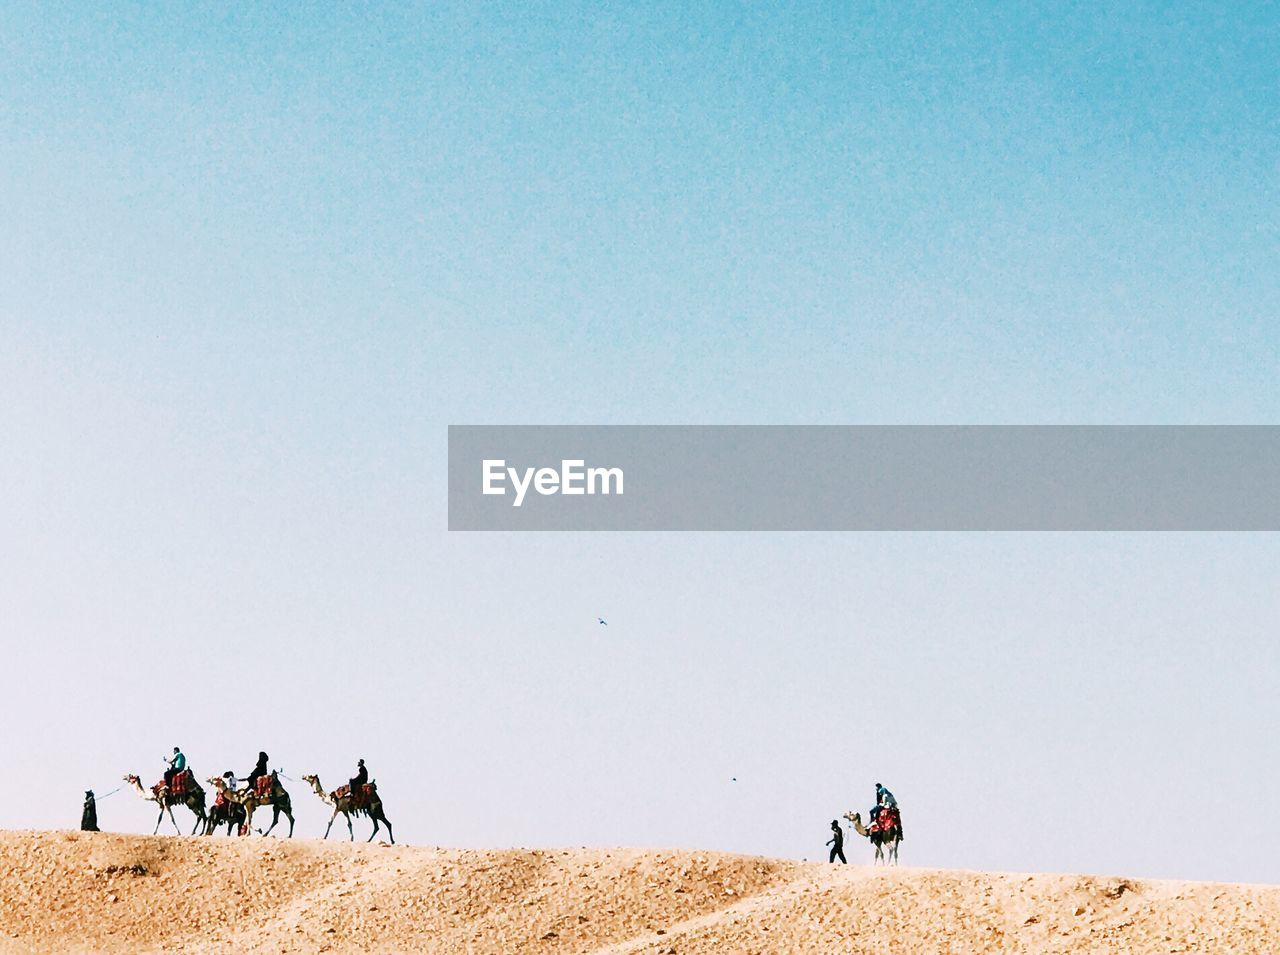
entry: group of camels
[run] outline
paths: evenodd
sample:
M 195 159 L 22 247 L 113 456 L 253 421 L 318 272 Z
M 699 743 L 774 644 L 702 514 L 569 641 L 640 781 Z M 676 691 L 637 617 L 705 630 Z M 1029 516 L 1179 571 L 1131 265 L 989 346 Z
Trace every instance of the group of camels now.
M 208 836 L 225 823 L 229 834 L 250 832 L 254 813 L 258 808 L 271 807 L 272 822 L 262 835 L 269 835 L 283 815 L 289 821 L 289 837 L 293 836 L 294 824 L 291 799 L 280 780 L 278 771 L 270 773 L 270 789 L 260 794 L 253 787 L 232 791 L 221 777 L 209 778 L 208 782 L 222 798 L 206 811 L 206 794 L 193 775 L 189 776 L 184 794 L 171 794 L 163 782 L 151 790 L 146 789 L 137 775 L 129 774 L 123 780 L 135 789 L 144 800 L 157 803 L 159 812 L 153 834 L 157 833 L 166 812 L 176 832 L 181 833 L 172 812 L 173 806 L 185 806 L 197 819 L 191 835 L 201 831 Z M 301 778 L 332 811 L 325 833 L 326 840 L 339 813 L 345 817 L 350 837 L 354 841 L 352 815 L 367 815 L 374 823 L 368 842 L 376 837 L 381 826 L 385 826 L 390 843 L 394 843 L 392 826 L 386 816 L 375 782 L 368 783 L 369 798 L 363 805 L 357 805 L 351 794 L 344 789 L 326 792 L 316 775 L 305 775 Z
M 224 779 L 215 776 L 207 781 L 222 798 L 206 811 L 206 792 L 191 775 L 184 794 L 171 794 L 162 782 L 153 790 L 146 789 L 137 775 L 129 774 L 123 778 L 144 800 L 158 803 L 159 813 L 153 834 L 157 833 L 166 812 L 176 832 L 181 833 L 171 810 L 176 805 L 186 806 L 197 819 L 191 835 L 203 829 L 203 835 L 210 835 L 224 823 L 229 834 L 250 832 L 253 815 L 257 809 L 268 806 L 272 809 L 272 822 L 262 835 L 270 835 L 283 815 L 289 820 L 289 836 L 292 837 L 295 823 L 290 796 L 280 781 L 278 771 L 270 773 L 270 789 L 265 793 L 259 793 L 252 787 L 234 791 L 229 789 Z M 364 805 L 357 806 L 350 793 L 339 790 L 327 793 L 315 774 L 301 776 L 321 800 L 333 810 L 324 835 L 326 840 L 339 813 L 345 817 L 350 839 L 355 841 L 351 816 L 365 814 L 373 821 L 373 830 L 368 841 L 375 838 L 381 826 L 385 826 L 389 840 L 394 844 L 392 826 L 386 816 L 375 782 L 368 783 L 370 798 Z M 897 864 L 902 832 L 900 821 L 887 829 L 875 827 L 869 831 L 863 824 L 860 813 L 851 811 L 844 815 L 859 835 L 869 839 L 875 849 L 875 862 Z

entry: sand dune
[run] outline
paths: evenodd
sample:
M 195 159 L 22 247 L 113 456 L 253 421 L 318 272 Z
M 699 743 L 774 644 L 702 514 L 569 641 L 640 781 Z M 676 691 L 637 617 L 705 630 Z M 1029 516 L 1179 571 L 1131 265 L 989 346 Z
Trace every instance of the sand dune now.
M 1280 952 L 1280 887 L 1142 881 L 1090 876 L 1029 875 L 833 866 L 703 852 L 635 850 L 462 850 L 321 843 L 298 840 L 152 837 L 66 832 L 0 833 L 0 951 L 187 952 L 431 951 L 436 952 L 888 952 Z

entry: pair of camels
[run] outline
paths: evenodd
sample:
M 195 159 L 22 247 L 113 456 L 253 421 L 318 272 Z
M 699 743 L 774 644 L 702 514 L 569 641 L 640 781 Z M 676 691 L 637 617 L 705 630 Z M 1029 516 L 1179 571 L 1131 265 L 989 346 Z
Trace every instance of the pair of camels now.
M 193 777 L 188 780 L 185 794 L 170 794 L 163 784 L 152 790 L 145 789 L 137 775 L 131 774 L 124 777 L 125 782 L 134 788 L 144 800 L 158 803 L 159 813 L 153 834 L 157 834 L 166 812 L 177 833 L 182 834 L 171 811 L 175 805 L 185 806 L 197 819 L 191 835 L 203 828 L 203 834 L 210 835 L 222 824 L 228 825 L 228 835 L 237 830 L 244 835 L 250 832 L 254 811 L 268 805 L 272 810 L 272 824 L 261 834 L 269 836 L 283 814 L 289 821 L 289 838 L 293 835 L 295 821 L 292 812 L 291 798 L 280 782 L 278 772 L 272 772 L 270 790 L 262 795 L 251 789 L 231 791 L 220 776 L 207 781 L 224 798 L 206 811 L 206 793 Z M 302 777 L 325 804 L 333 809 L 325 834 L 326 840 L 338 813 L 344 815 L 352 842 L 354 838 L 351 815 L 367 814 L 373 822 L 373 831 L 368 841 L 372 841 L 381 826 L 385 826 L 390 841 L 394 844 L 392 826 L 387 818 L 375 783 L 369 783 L 370 798 L 366 804 L 357 806 L 349 792 L 337 791 L 327 794 L 316 775 L 307 775 Z
M 860 813 L 853 811 L 844 813 L 844 818 L 850 822 L 858 835 L 869 839 L 875 850 L 874 863 L 886 863 L 886 848 L 888 852 L 889 864 L 898 865 L 898 849 L 903 837 L 900 815 L 890 828 L 869 830 L 862 824 Z

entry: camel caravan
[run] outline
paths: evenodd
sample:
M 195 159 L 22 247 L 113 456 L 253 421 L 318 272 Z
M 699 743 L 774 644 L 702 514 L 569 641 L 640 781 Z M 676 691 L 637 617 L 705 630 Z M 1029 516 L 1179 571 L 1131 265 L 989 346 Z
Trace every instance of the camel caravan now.
M 279 770 L 269 770 L 267 753 L 260 752 L 257 764 L 242 785 L 233 771 L 206 780 L 214 793 L 213 805 L 206 808 L 206 791 L 197 780 L 179 747 L 174 747 L 174 755 L 166 760 L 169 766 L 162 779 L 147 790 L 138 775 L 130 774 L 123 778 L 144 800 L 158 804 L 159 812 L 153 834 L 157 834 L 166 813 L 177 834 L 182 834 L 173 814 L 174 806 L 184 806 L 196 817 L 191 834 L 211 835 L 225 824 L 228 834 L 248 835 L 256 811 L 269 808 L 272 814 L 271 824 L 259 834 L 270 835 L 283 816 L 289 823 L 288 837 L 292 837 L 295 823 L 290 795 L 281 781 Z M 374 824 L 368 841 L 372 841 L 384 826 L 390 842 L 394 844 L 392 826 L 385 813 L 375 780 L 370 779 L 363 759 L 359 759 L 357 774 L 346 784 L 330 792 L 324 790 L 316 774 L 301 777 L 332 811 L 324 838 L 328 837 L 334 821 L 340 813 L 345 817 L 350 839 L 354 841 L 352 817 L 367 816 Z

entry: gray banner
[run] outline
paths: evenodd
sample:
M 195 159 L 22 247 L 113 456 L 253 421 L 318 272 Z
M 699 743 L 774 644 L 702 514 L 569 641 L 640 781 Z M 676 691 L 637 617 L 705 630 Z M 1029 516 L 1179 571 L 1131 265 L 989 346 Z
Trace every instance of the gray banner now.
M 593 531 L 1114 530 L 1280 530 L 1280 426 L 450 426 L 449 431 L 449 530 Z

